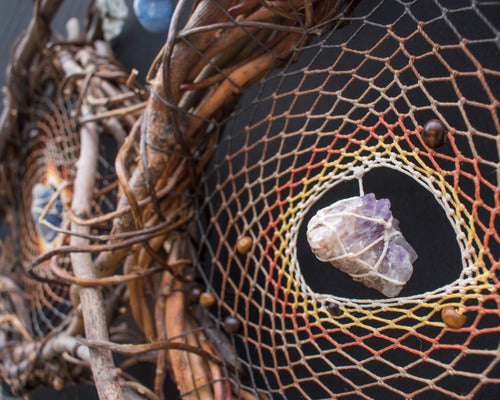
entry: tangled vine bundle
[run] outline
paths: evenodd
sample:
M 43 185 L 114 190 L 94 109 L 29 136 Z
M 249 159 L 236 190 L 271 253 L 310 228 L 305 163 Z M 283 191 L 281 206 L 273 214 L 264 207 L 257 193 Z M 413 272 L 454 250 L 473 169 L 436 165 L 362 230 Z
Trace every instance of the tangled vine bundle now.
M 44 385 L 62 388 L 70 382 L 93 382 L 101 399 L 162 399 L 171 379 L 183 399 L 287 399 L 310 398 L 368 399 L 495 398 L 499 393 L 499 250 L 500 160 L 498 2 L 490 1 L 234 0 L 179 0 L 167 39 L 151 67 L 145 87 L 136 81 L 137 71 L 125 71 L 100 36 L 99 17 L 92 2 L 83 30 L 75 20 L 68 21 L 67 39 L 52 34 L 48 25 L 62 0 L 35 1 L 33 20 L 14 48 L 8 72 L 8 90 L 0 127 L 2 241 L 0 251 L 0 374 L 14 394 L 23 396 Z M 427 236 L 435 229 L 450 236 L 412 244 L 419 254 L 410 279 L 395 298 L 382 297 L 313 258 L 307 244 L 305 227 L 316 211 L 334 201 L 378 190 L 383 179 L 404 196 L 391 199 L 394 214 L 405 203 L 411 205 L 399 216 L 403 235 L 425 220 L 423 202 L 438 210 Z M 148 361 L 156 368 L 153 381 L 143 383 L 129 372 L 130 365 Z M 440 265 L 434 265 L 442 246 L 446 255 Z M 415 282 L 436 282 L 422 289 Z

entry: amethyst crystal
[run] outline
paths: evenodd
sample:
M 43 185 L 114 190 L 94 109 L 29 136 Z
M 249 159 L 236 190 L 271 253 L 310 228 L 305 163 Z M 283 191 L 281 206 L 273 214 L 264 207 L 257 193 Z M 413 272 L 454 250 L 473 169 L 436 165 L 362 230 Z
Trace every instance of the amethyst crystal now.
M 417 259 L 417 254 L 399 230 L 399 221 L 393 217 L 390 208 L 390 201 L 386 199 L 377 200 L 374 194 L 370 193 L 360 197 L 354 197 L 342 200 L 318 211 L 316 215 L 309 221 L 307 229 L 307 237 L 312 250 L 315 255 L 319 260 L 332 263 L 335 267 L 349 274 L 353 279 L 379 291 L 388 297 L 397 296 L 411 276 L 413 271 L 412 263 Z

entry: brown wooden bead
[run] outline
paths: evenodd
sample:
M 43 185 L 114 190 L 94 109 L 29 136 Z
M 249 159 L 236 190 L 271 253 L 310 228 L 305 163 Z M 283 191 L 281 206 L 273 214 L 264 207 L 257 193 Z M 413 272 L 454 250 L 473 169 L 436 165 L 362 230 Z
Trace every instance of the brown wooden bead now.
M 425 124 L 423 128 L 422 135 L 424 141 L 428 146 L 432 148 L 436 148 L 442 145 L 446 142 L 447 138 L 447 129 L 440 120 L 436 119 L 431 119 Z
M 54 377 L 52 384 L 53 388 L 58 391 L 62 391 L 65 388 L 66 384 L 65 380 L 63 378 L 59 377 Z
M 236 248 L 238 252 L 244 255 L 248 253 L 252 247 L 253 243 L 253 239 L 249 236 L 244 236 L 240 238 L 239 238 L 236 244 Z
M 450 328 L 455 329 L 459 329 L 464 326 L 466 322 L 466 318 L 465 314 L 459 314 L 454 307 L 450 306 L 446 306 L 441 311 L 441 316 L 444 323 Z
M 204 306 L 206 307 L 210 307 L 216 304 L 217 299 L 216 299 L 215 295 L 211 292 L 204 292 L 200 294 L 199 299 L 199 303 Z
M 227 316 L 225 320 L 223 325 L 226 332 L 231 333 L 229 334 L 234 334 L 240 331 L 242 326 L 240 321 L 235 317 L 231 316 Z

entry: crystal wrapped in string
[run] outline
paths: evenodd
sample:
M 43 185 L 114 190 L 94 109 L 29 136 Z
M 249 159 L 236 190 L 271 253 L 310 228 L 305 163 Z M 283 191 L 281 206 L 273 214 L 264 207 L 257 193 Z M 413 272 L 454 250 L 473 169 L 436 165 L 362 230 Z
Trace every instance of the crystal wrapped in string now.
M 389 199 L 383 199 L 377 200 L 373 192 L 365 195 L 341 200 L 329 206 L 318 211 L 314 217 L 309 221 L 307 229 L 307 238 L 313 252 L 318 259 L 325 262 L 329 262 L 339 269 L 349 274 L 353 279 L 379 291 L 387 297 L 393 297 L 398 295 L 413 273 L 412 263 L 418 258 L 416 252 L 406 240 L 399 229 L 399 221 L 392 216 Z

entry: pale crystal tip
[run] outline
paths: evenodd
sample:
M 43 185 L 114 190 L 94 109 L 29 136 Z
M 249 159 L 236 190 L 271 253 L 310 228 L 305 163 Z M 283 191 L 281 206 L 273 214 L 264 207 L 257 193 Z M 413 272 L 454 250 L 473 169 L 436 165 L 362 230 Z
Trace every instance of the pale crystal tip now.
M 411 276 L 413 271 L 412 263 L 417 259 L 417 255 L 412 247 L 406 240 L 399 229 L 399 221 L 393 217 L 390 208 L 391 204 L 388 199 L 377 200 L 372 192 L 363 196 L 344 199 L 318 211 L 314 217 L 309 221 L 307 229 L 307 238 L 313 252 L 319 260 L 329 262 L 339 269 L 349 274 L 353 279 L 379 291 L 387 297 L 393 297 L 398 295 Z

